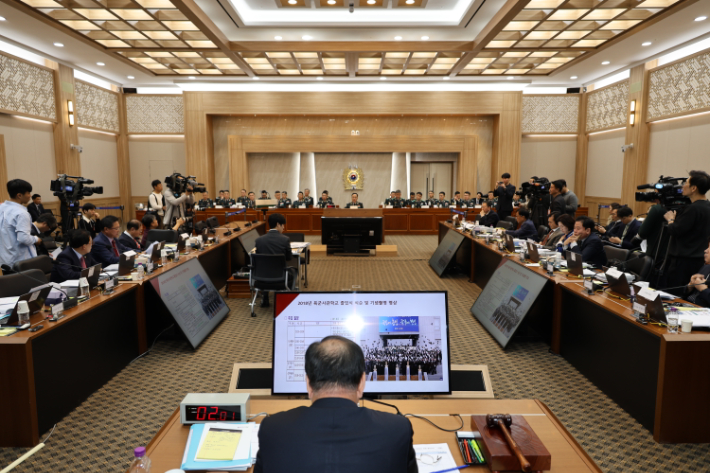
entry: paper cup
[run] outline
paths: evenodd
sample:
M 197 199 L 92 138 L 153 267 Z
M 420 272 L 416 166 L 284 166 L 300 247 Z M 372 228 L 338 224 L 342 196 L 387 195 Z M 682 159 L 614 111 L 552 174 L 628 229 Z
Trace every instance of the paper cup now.
M 691 320 L 684 319 L 682 320 L 681 321 L 681 331 L 684 333 L 690 333 L 692 330 L 692 326 L 693 324 Z

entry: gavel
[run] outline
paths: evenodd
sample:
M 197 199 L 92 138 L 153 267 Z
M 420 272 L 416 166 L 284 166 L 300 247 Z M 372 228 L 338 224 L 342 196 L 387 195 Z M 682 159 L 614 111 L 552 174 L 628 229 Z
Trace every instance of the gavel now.
M 508 429 L 512 424 L 512 417 L 508 414 L 493 414 L 486 416 L 487 425 L 489 429 L 499 428 L 502 432 L 511 450 L 515 455 L 520 463 L 522 471 L 529 473 L 531 472 L 531 465 L 525 457 L 517 444 L 512 437 Z

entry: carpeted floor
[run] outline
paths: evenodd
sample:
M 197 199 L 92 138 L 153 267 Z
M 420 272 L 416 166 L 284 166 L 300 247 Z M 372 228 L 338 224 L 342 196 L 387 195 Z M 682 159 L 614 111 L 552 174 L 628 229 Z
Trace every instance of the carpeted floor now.
M 470 308 L 480 290 L 461 274 L 438 278 L 426 263 L 437 245 L 437 236 L 387 237 L 387 244 L 398 244 L 399 256 L 395 258 L 314 258 L 309 267 L 309 291 L 350 290 L 354 284 L 362 290 L 448 290 L 452 363 L 488 364 L 496 397 L 513 399 L 536 398 L 546 403 L 605 472 L 710 472 L 710 445 L 658 445 L 649 433 L 560 357 L 549 354 L 547 345 L 538 341 L 513 341 L 504 352 L 470 314 Z M 127 367 L 57 425 L 45 448 L 14 471 L 23 472 L 122 472 L 128 467 L 134 447 L 148 443 L 187 392 L 226 392 L 234 362 L 266 362 L 271 360 L 271 309 L 258 309 L 257 318 L 250 318 L 247 299 L 230 299 L 231 314 L 194 352 L 183 340 L 158 341 L 150 354 Z M 0 449 L 0 468 L 4 467 L 28 449 Z M 307 237 L 316 243 L 319 237 Z

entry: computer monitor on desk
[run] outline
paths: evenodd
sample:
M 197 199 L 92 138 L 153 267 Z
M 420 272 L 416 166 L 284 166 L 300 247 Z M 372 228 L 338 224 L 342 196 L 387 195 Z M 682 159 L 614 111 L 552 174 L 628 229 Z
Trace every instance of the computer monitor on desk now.
M 273 394 L 306 394 L 305 354 L 310 344 L 332 335 L 340 335 L 353 341 L 361 347 L 365 356 L 366 394 L 448 394 L 450 390 L 450 366 L 448 326 L 447 291 L 434 292 L 290 293 L 276 293 L 273 341 Z
M 327 246 L 327 254 L 357 255 L 369 254 L 369 250 L 375 250 L 376 246 L 382 244 L 383 234 L 383 217 L 321 217 L 321 226 L 322 244 Z

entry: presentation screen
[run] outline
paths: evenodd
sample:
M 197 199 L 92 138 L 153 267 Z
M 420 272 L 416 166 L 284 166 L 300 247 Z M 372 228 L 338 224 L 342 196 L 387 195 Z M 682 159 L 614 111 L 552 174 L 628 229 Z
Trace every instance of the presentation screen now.
M 447 291 L 434 292 L 287 293 L 276 293 L 273 345 L 273 394 L 306 394 L 305 354 L 309 345 L 331 335 L 340 335 L 353 341 L 361 347 L 365 356 L 367 380 L 365 394 L 401 394 L 450 393 L 449 372 L 450 365 L 449 348 Z
M 195 349 L 229 312 L 227 305 L 211 281 L 196 257 L 150 280 L 151 284 L 193 347 Z
M 493 274 L 485 287 L 472 306 L 471 312 L 498 342 L 505 348 L 525 317 L 547 281 L 544 277 L 509 259 L 505 259 Z
M 440 276 L 441 276 L 455 255 L 465 238 L 463 234 L 453 230 L 449 230 L 444 237 L 430 259 L 429 263 L 433 270 Z

